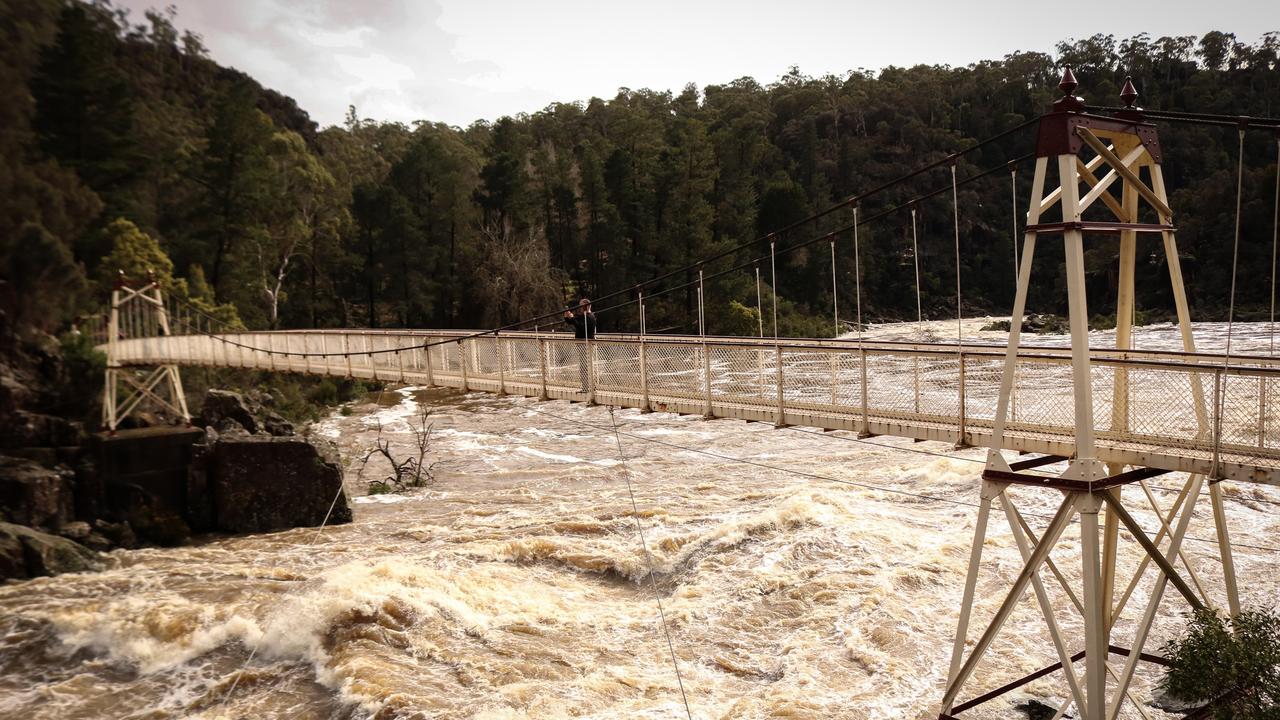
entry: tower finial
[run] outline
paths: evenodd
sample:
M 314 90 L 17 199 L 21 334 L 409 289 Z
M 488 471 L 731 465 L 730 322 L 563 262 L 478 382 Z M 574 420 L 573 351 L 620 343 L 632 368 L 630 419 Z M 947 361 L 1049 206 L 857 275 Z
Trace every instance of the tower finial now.
M 1138 93 L 1132 82 L 1131 76 L 1126 76 L 1124 85 L 1121 91 L 1120 98 L 1126 109 L 1134 109 L 1134 103 L 1138 97 Z
M 1064 67 L 1063 76 L 1058 86 L 1064 95 L 1053 103 L 1053 109 L 1057 112 L 1075 112 L 1080 113 L 1085 112 L 1085 105 L 1083 99 L 1074 95 L 1078 83 L 1069 65 Z
M 1073 95 L 1078 86 L 1078 83 L 1069 64 L 1064 67 L 1064 72 L 1058 87 L 1062 92 L 1064 96 L 1069 97 Z

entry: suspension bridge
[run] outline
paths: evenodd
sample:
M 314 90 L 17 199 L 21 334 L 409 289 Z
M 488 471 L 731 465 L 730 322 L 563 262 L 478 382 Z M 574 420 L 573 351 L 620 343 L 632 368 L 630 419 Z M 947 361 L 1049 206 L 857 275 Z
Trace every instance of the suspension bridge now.
M 965 342 L 959 331 L 954 342 L 891 342 L 863 337 L 859 269 L 855 335 L 832 340 L 778 338 L 774 298 L 774 337 L 765 337 L 759 290 L 760 337 L 723 337 L 697 336 L 646 333 L 643 288 L 637 296 L 640 332 L 603 334 L 587 341 L 530 327 L 547 316 L 497 330 L 342 330 L 230 331 L 164 294 L 154 282 L 120 283 L 100 340 L 109 360 L 102 422 L 109 431 L 140 406 L 156 405 L 189 420 L 179 367 L 225 367 L 387 381 L 809 427 L 989 448 L 979 490 L 980 505 L 939 718 L 951 718 L 1036 679 L 1058 674 L 1067 689 L 1058 716 L 1074 707 L 1077 717 L 1112 720 L 1125 706 L 1149 716 L 1130 688 L 1139 662 L 1164 662 L 1143 651 L 1158 609 L 1169 586 L 1191 607 L 1223 607 L 1233 615 L 1241 611 L 1221 482 L 1280 484 L 1280 358 L 1231 353 L 1230 329 L 1225 353 L 1197 352 L 1154 120 L 1238 125 L 1242 169 L 1245 131 L 1275 131 L 1280 122 L 1145 112 L 1135 106 L 1136 91 L 1126 82 L 1121 108 L 1091 108 L 1075 95 L 1076 83 L 1068 68 L 1052 111 L 1032 122 L 1037 128 L 1032 191 L 1021 227 L 1022 243 L 1009 339 L 1005 346 Z M 1037 240 L 1060 237 L 1064 243 L 1071 343 L 1066 349 L 1021 344 L 1021 331 Z M 1140 237 L 1154 237 L 1163 248 L 1183 348 L 1175 352 L 1132 347 L 1136 246 Z M 977 678 L 976 670 L 1028 588 L 1034 591 L 1057 662 L 1016 679 Z M 1120 238 L 1115 347 L 1092 347 L 1089 340 L 1083 237 L 1101 234 Z M 970 633 L 975 593 L 993 504 L 999 503 L 1025 563 L 981 633 Z M 1208 496 L 1221 568 L 1221 599 L 1185 581 L 1175 565 L 1188 563 L 1180 548 L 1201 495 Z M 1057 494 L 1061 506 L 1046 527 L 1033 532 L 1014 502 L 1013 488 Z M 1161 474 L 1187 473 L 1179 498 L 1169 509 L 1125 491 Z M 1069 525 L 1079 526 L 1078 571 L 1069 578 L 1050 555 Z M 1150 569 L 1147 605 L 1130 619 L 1128 645 L 1113 643 L 1117 621 Z M 1121 597 L 1117 548 L 1125 536 L 1146 554 Z M 859 197 L 837 207 L 851 212 L 852 224 L 802 244 L 829 242 L 834 257 L 837 235 L 850 234 L 858 264 Z M 1047 567 L 1074 612 L 1056 610 L 1044 576 Z M 768 262 L 772 287 L 777 247 L 771 236 L 769 255 L 723 272 L 741 272 Z M 949 192 L 958 218 L 956 154 L 927 168 L 950 165 Z M 1136 522 L 1131 510 L 1155 513 L 1161 528 L 1152 537 Z M 957 218 L 956 309 L 962 307 Z M 704 288 L 701 262 L 696 283 L 700 317 Z M 959 697 L 971 685 L 982 692 L 965 701 Z M 1042 469 L 1061 463 L 1067 468 L 1055 474 Z

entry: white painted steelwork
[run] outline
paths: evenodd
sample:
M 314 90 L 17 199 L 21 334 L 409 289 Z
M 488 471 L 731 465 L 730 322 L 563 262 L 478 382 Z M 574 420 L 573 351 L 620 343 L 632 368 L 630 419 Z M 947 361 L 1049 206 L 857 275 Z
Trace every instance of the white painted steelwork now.
M 600 334 L 587 367 L 594 402 L 639 408 L 655 410 L 856 431 L 978 446 L 990 446 L 1005 356 L 1003 346 L 944 343 L 698 337 Z M 1280 486 L 1280 358 L 1236 355 L 1228 368 L 1217 353 L 1093 349 L 1090 357 L 1096 458 L 1104 462 L 1210 474 L 1218 447 L 1221 477 Z M 117 340 L 109 352 L 118 367 L 159 365 L 236 367 L 381 380 L 583 401 L 579 358 L 588 345 L 561 333 L 506 332 L 477 338 L 467 331 L 398 330 L 309 330 L 164 336 Z M 1006 420 L 1001 448 L 1069 457 L 1076 455 L 1075 402 L 1070 348 L 1018 347 L 1012 380 L 1018 399 L 1018 416 Z M 1216 389 L 1220 401 L 1197 403 L 1197 394 Z M 918 364 L 922 387 L 917 411 L 913 377 Z M 1200 411 L 1210 413 L 1207 435 L 1196 420 Z M 1114 402 L 1116 389 L 1123 390 L 1124 406 Z

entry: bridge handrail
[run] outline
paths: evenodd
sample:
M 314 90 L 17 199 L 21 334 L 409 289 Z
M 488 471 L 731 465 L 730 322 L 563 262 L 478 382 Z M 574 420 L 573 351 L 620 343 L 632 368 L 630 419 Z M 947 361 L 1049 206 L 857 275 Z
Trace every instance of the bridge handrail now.
M 1006 349 L 996 345 L 831 339 L 825 340 L 653 335 L 603 334 L 589 345 L 564 332 L 515 332 L 475 337 L 464 331 L 335 329 L 319 331 L 247 331 L 222 335 L 181 335 L 117 340 L 112 361 L 118 366 L 208 365 L 446 385 L 468 389 L 578 399 L 579 376 L 588 377 L 601 402 L 636 407 L 655 405 L 688 412 L 983 445 L 991 433 Z M 1280 484 L 1280 366 L 1268 358 L 1233 358 L 1229 365 L 1221 354 L 1096 350 L 1092 356 L 1100 459 L 1192 472 L 1217 472 L 1236 479 Z M 1008 448 L 1068 456 L 1075 450 L 1070 355 L 1066 348 L 1021 347 L 1007 433 Z
M 924 341 L 842 338 L 763 338 L 747 336 L 717 336 L 707 335 L 704 341 L 710 345 L 780 346 L 787 348 L 855 349 L 860 346 L 872 351 L 918 352 L 924 354 L 955 354 L 961 346 L 965 354 L 972 356 L 995 354 L 1004 355 L 1007 345 L 981 341 L 957 343 L 953 340 Z M 1153 360 L 1171 360 L 1181 365 L 1192 364 L 1209 366 L 1222 365 L 1225 356 L 1220 353 L 1137 348 L 1126 350 L 1099 347 L 1091 349 L 1093 359 L 1109 361 L 1146 362 Z M 327 329 L 254 330 L 228 333 L 215 333 L 215 335 L 250 335 L 263 333 L 302 335 L 308 334 L 436 337 L 442 340 L 470 338 L 483 331 L 398 328 L 333 328 Z M 1280 357 L 1232 352 L 1230 367 L 1280 368 Z M 1024 344 L 1019 347 L 1018 358 L 1071 357 L 1070 347 Z M 682 334 L 646 334 L 643 341 L 649 343 L 703 343 L 702 336 Z M 573 339 L 570 331 L 503 331 L 500 337 L 529 338 Z M 596 339 L 600 341 L 639 343 L 642 336 L 632 333 L 600 333 Z

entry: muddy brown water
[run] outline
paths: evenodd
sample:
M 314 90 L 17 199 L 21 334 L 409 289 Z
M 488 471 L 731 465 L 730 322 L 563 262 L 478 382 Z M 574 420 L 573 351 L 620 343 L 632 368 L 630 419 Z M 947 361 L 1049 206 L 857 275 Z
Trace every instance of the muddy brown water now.
M 982 450 L 951 454 L 948 446 L 878 438 L 866 445 L 846 434 L 688 417 L 446 391 L 400 388 L 371 396 L 311 429 L 339 444 L 356 521 L 347 525 L 205 541 L 189 547 L 112 552 L 108 570 L 0 585 L 0 718 L 115 718 L 671 718 L 685 714 L 652 593 L 660 595 L 692 713 L 697 718 L 935 718 L 945 678 L 973 528 Z M 1232 485 L 1229 507 L 1245 604 L 1275 604 L 1277 595 L 1278 493 Z M 430 408 L 435 484 L 406 494 L 367 496 L 357 461 L 380 436 L 403 454 L 414 444 L 410 425 L 423 407 Z M 981 668 L 973 692 L 1056 661 L 1034 599 L 1028 594 Z M 994 515 L 974 623 L 984 625 L 1022 564 L 1012 537 Z M 1222 598 L 1207 502 L 1198 510 L 1187 549 L 1211 597 Z M 1066 689 L 1051 677 L 965 715 L 977 718 L 1020 717 L 1011 706 L 1030 697 L 1056 704 Z M 1040 529 L 1059 501 L 1052 492 L 1017 490 L 1019 506 Z M 1149 650 L 1176 634 L 1184 605 L 1168 593 Z M 1067 575 L 1078 577 L 1078 537 L 1072 527 L 1053 556 Z M 1116 631 L 1116 644 L 1126 644 L 1151 582 L 1149 573 Z M 641 550 L 624 473 L 629 473 L 652 563 Z M 1159 674 L 1144 667 L 1134 687 L 1135 697 L 1148 699 Z M 1045 576 L 1060 617 L 1072 616 L 1070 600 Z M 1130 571 L 1141 556 L 1126 543 L 1119 566 Z M 1079 637 L 1079 621 L 1064 622 L 1067 637 Z M 752 467 L 706 453 L 754 461 Z M 1177 488 L 1179 476 L 1157 481 Z M 386 470 L 371 464 L 365 478 Z

